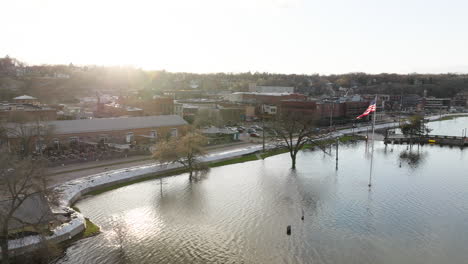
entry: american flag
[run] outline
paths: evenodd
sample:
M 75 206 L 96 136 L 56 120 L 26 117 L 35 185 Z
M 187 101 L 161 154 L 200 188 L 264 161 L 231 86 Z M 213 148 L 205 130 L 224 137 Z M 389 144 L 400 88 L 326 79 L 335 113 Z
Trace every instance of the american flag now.
M 370 114 L 371 113 L 376 111 L 376 101 L 372 101 L 369 106 L 364 113 L 357 117 L 355 118 L 358 119 L 359 119 Z

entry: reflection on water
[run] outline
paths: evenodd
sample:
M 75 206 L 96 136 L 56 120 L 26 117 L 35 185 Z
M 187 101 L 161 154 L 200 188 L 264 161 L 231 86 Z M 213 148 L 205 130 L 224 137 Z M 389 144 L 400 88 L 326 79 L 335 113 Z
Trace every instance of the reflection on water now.
M 375 144 L 373 188 L 369 191 L 367 184 L 370 158 L 365 142 L 340 147 L 339 169 L 335 171 L 335 158 L 320 151 L 302 152 L 298 158 L 298 170 L 291 171 L 287 153 L 262 160 L 214 168 L 199 180 L 190 182 L 187 175 L 153 180 L 128 186 L 80 201 L 77 205 L 83 213 L 102 227 L 103 233 L 98 236 L 76 242 L 58 263 L 435 263 L 466 263 L 468 239 L 468 158 L 465 150 L 426 145 L 408 152 L 405 145 L 385 146 L 380 141 Z M 286 236 L 286 225 L 292 225 L 292 236 Z
M 409 165 L 411 168 L 416 169 L 419 165 L 425 161 L 425 157 L 427 156 L 427 152 L 424 152 L 420 151 L 419 146 L 416 147 L 419 148 L 415 151 L 409 150 L 405 150 L 401 152 L 399 157 L 400 159 L 400 168 L 401 166 L 402 161 L 403 162 Z

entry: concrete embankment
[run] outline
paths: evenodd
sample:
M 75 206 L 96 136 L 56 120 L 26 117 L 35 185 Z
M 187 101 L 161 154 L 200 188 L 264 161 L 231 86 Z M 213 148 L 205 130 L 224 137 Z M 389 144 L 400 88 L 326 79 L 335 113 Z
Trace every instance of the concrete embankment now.
M 84 231 L 86 227 L 86 222 L 84 216 L 80 213 L 73 210 L 70 206 L 87 193 L 120 184 L 127 183 L 179 170 L 183 167 L 177 164 L 157 164 L 153 163 L 144 165 L 100 173 L 77 179 L 61 184 L 54 186 L 54 192 L 59 193 L 59 206 L 52 211 L 70 212 L 71 221 L 63 224 L 52 230 L 52 235 L 48 236 L 30 236 L 9 241 L 9 247 L 11 255 L 18 255 L 38 249 L 46 242 L 60 243 L 70 239 Z M 232 159 L 253 153 L 260 150 L 262 146 L 253 146 L 209 155 L 203 158 L 203 162 L 217 162 Z

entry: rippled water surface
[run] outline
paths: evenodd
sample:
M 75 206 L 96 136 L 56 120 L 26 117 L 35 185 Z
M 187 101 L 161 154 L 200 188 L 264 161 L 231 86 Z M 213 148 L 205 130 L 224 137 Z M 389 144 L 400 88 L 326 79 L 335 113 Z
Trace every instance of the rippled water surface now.
M 95 237 L 78 241 L 70 247 L 59 263 L 440 263 L 467 263 L 468 255 L 468 149 L 433 146 L 413 147 L 411 155 L 401 155 L 409 152 L 406 145 L 385 146 L 377 141 L 375 147 L 373 186 L 371 190 L 367 187 L 369 175 L 370 149 L 364 141 L 355 144 L 341 145 L 339 152 L 339 169 L 335 171 L 335 152 L 330 156 L 320 151 L 303 151 L 298 158 L 298 169 L 294 172 L 289 169 L 290 161 L 287 154 L 275 156 L 268 159 L 214 168 L 199 180 L 190 182 L 186 174 L 143 182 L 84 199 L 75 204 L 84 214 L 102 227 L 103 233 Z M 454 120 L 430 123 L 435 135 L 442 131 L 461 136 L 461 129 L 468 126 L 468 117 Z M 292 225 L 292 236 L 286 236 L 286 225 Z

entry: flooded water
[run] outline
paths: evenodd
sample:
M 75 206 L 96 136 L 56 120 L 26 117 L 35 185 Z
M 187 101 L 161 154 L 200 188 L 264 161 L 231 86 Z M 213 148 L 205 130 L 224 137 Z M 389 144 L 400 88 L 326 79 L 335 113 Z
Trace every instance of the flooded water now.
M 304 151 L 299 155 L 297 171 L 291 171 L 289 155 L 285 154 L 261 160 L 215 168 L 198 180 L 190 182 L 186 174 L 143 182 L 111 191 L 79 201 L 76 205 L 88 217 L 102 228 L 103 233 L 91 238 L 78 241 L 66 250 L 66 255 L 57 263 L 318 263 L 467 263 L 468 255 L 468 149 L 464 149 L 426 145 L 421 147 L 413 146 L 411 153 L 406 145 L 385 146 L 381 141 L 375 144 L 373 187 L 368 189 L 370 155 L 370 147 L 364 142 L 339 146 L 339 169 L 335 170 L 335 148 L 329 155 L 320 151 Z M 431 123 L 432 134 L 461 135 L 461 129 L 468 126 L 468 117 Z M 291 236 L 286 235 L 287 224 L 292 226 Z

